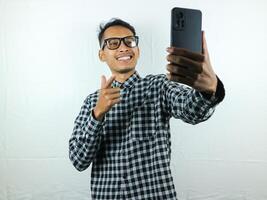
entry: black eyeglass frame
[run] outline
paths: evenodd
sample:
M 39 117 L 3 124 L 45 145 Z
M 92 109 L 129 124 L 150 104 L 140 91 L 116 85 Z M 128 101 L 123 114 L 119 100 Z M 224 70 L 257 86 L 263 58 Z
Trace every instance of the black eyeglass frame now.
M 103 50 L 107 44 L 107 41 L 113 39 L 119 39 L 119 43 L 117 48 L 113 49 L 110 49 L 107 45 L 107 48 L 111 50 L 115 50 L 119 48 L 121 44 L 121 41 L 123 41 L 123 42 L 127 47 L 132 48 L 137 47 L 139 42 L 139 37 L 135 35 L 136 36 L 127 36 L 122 38 L 116 37 L 108 38 L 104 40 L 101 46 L 102 51 Z M 125 39 L 130 38 L 131 38 L 134 37 L 135 39 L 136 45 L 133 47 L 128 45 L 125 41 Z

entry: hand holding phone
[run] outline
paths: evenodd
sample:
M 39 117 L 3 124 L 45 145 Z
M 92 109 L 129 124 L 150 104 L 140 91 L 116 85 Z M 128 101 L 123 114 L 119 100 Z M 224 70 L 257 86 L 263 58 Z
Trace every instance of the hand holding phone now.
M 171 47 L 167 48 L 168 55 L 166 60 L 170 63 L 166 67 L 168 71 L 167 76 L 169 80 L 182 83 L 192 87 L 197 90 L 203 92 L 211 93 L 215 93 L 217 84 L 217 78 L 212 68 L 210 61 L 206 42 L 205 37 L 201 30 L 201 12 L 197 10 L 180 8 L 173 8 L 171 12 Z

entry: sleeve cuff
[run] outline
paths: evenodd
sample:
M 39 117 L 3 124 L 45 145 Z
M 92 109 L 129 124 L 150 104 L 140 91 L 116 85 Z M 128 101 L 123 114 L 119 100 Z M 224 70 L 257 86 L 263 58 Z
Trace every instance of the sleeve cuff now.
M 90 117 L 89 118 L 86 126 L 85 127 L 86 131 L 93 132 L 98 132 L 102 127 L 104 123 L 104 119 L 101 121 L 96 120 L 93 113 L 93 108 L 90 113 Z
M 219 76 L 215 76 L 217 77 L 217 83 L 216 90 L 215 94 L 212 94 L 204 92 L 200 92 L 202 96 L 206 99 L 210 101 L 215 101 L 215 104 L 221 103 L 220 102 L 224 99 L 225 95 L 225 91 L 224 86 L 222 82 L 218 77 Z

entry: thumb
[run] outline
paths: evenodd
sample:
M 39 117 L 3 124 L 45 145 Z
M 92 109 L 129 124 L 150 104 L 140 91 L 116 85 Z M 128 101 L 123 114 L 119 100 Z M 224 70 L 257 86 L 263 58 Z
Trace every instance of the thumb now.
M 101 89 L 105 88 L 106 82 L 106 78 L 103 74 L 101 77 Z
M 202 36 L 203 48 L 203 52 L 204 56 L 208 58 L 209 56 L 207 44 L 206 40 L 205 33 L 206 32 L 202 31 Z

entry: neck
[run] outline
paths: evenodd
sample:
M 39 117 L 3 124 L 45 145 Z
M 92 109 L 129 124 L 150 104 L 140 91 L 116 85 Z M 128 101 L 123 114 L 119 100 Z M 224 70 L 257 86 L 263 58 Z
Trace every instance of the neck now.
M 112 72 L 113 75 L 115 75 L 115 80 L 121 83 L 125 82 L 130 76 L 135 73 L 135 70 L 131 70 L 133 71 L 130 71 L 126 73 L 124 73 Z

